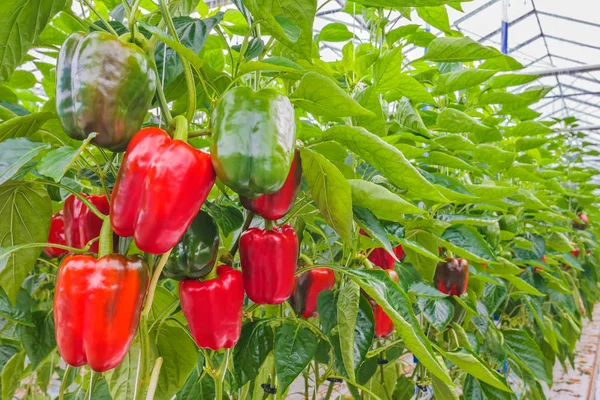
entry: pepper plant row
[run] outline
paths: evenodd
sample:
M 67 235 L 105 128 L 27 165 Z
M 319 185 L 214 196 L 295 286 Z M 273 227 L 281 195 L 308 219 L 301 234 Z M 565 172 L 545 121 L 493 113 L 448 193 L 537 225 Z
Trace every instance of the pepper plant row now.
M 334 385 L 341 381 L 355 399 L 489 399 L 544 398 L 542 383 L 551 384 L 554 363 L 573 366 L 575 344 L 600 295 L 595 172 L 581 160 L 600 154 L 578 129 L 576 119 L 543 119 L 533 108 L 552 88 L 538 85 L 519 62 L 450 28 L 447 7 L 461 10 L 461 0 L 349 0 L 341 11 L 361 18 L 370 30 L 370 41 L 361 41 L 343 24 L 333 22 L 314 34 L 315 14 L 327 4 L 309 0 L 233 0 L 234 6 L 213 10 L 200 0 L 119 1 L 10 0 L 0 5 L 0 86 L 0 377 L 2 398 L 227 399 L 288 398 L 331 398 Z M 343 42 L 337 60 L 323 58 L 331 42 Z M 422 57 L 409 61 L 404 50 L 411 45 L 424 48 Z M 416 15 L 440 32 L 437 36 L 408 19 Z M 414 362 L 408 375 L 400 366 L 407 357 Z M 392 10 L 403 17 L 390 20 Z

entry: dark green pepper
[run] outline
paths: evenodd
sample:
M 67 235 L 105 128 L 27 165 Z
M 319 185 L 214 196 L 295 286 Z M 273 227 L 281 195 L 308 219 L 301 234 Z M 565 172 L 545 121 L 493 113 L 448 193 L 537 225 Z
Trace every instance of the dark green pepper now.
M 500 228 L 498 222 L 494 222 L 494 223 L 490 225 L 482 226 L 478 227 L 478 231 L 485 237 L 487 242 L 492 249 L 496 249 L 499 243 L 500 239 Z
M 519 228 L 518 219 L 513 215 L 509 215 L 505 216 L 502 216 L 499 221 L 499 226 L 500 230 L 506 231 L 509 232 L 516 234 L 518 232 Z
M 248 87 L 237 87 L 225 93 L 213 111 L 212 122 L 211 154 L 214 168 L 220 180 L 239 194 L 248 197 L 256 197 L 263 194 L 274 193 L 282 187 L 287 177 L 294 156 L 295 132 L 294 110 L 288 98 L 271 89 L 266 89 L 256 92 Z
M 165 276 L 176 280 L 197 279 L 204 277 L 210 272 L 215 262 L 217 256 L 219 245 L 219 234 L 217 226 L 211 217 L 205 211 L 200 211 L 190 225 L 179 242 L 172 250 L 163 272 Z
M 73 139 L 85 140 L 91 132 L 98 132 L 92 143 L 113 151 L 124 151 L 131 138 L 140 128 L 151 104 L 156 88 L 156 76 L 150 60 L 144 51 L 135 44 L 124 42 L 117 37 L 105 32 L 98 31 L 85 35 L 75 32 L 66 39 L 59 53 L 56 74 L 56 108 L 61 123 L 66 133 Z

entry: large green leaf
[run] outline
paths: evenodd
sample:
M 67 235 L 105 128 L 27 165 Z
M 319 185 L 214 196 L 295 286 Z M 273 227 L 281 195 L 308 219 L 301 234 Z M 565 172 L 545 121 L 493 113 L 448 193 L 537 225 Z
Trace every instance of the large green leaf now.
M 360 297 L 360 287 L 353 281 L 347 281 L 340 291 L 339 297 L 337 303 L 337 313 L 341 355 L 344 367 L 347 375 L 351 381 L 356 381 L 354 356 L 355 358 L 355 337 L 354 332 L 356 328 Z
M 366 109 L 353 99 L 333 81 L 327 77 L 315 72 L 310 72 L 304 75 L 299 85 L 290 98 L 295 104 L 309 112 L 316 115 L 320 115 L 331 118 L 338 118 L 346 116 L 358 116 L 375 117 L 374 113 Z
M 314 151 L 307 148 L 301 148 L 300 153 L 302 161 L 302 168 L 303 174 L 308 184 L 313 200 L 319 208 L 323 217 L 327 222 L 340 236 L 347 244 L 353 243 L 353 221 L 351 188 L 344 176 L 335 166 L 322 155 Z
M 273 333 L 272 329 L 265 321 L 256 319 L 244 324 L 239 341 L 234 349 L 233 356 L 234 373 L 236 378 L 237 383 L 240 387 L 252 380 L 256 377 L 262 364 L 273 348 Z
M 404 73 L 396 72 L 391 80 L 394 84 L 392 89 L 385 92 L 384 95 L 385 100 L 389 102 L 399 100 L 405 97 L 416 103 L 422 103 L 436 105 L 435 100 L 430 92 L 421 83 L 411 76 Z
M 395 185 L 407 191 L 407 196 L 417 199 L 429 199 L 439 201 L 445 201 L 444 197 L 418 172 L 399 150 L 362 128 L 346 126 L 336 126 L 329 129 L 324 133 L 325 137 L 332 139 L 344 145 L 362 159 L 366 161 L 379 171 Z
M 21 379 L 21 375 L 23 374 L 26 355 L 24 350 L 13 355 L 4 366 L 2 369 L 0 377 L 2 385 L 2 399 L 12 399 L 15 392 L 19 386 Z
M 177 393 L 175 398 L 178 400 L 189 400 L 215 398 L 215 387 L 213 378 L 204 372 L 204 366 L 205 360 L 201 352 L 198 358 L 197 364 L 188 377 L 182 388 Z
M 42 151 L 50 147 L 48 144 L 33 142 L 26 138 L 22 137 L 13 138 L 0 142 L 0 152 L 3 156 L 0 160 L 0 184 L 5 182 L 16 174 L 22 166 L 26 164 Z
M 440 129 L 449 132 L 461 133 L 464 132 L 474 133 L 475 135 L 469 139 L 480 143 L 483 142 L 500 141 L 502 138 L 497 128 L 487 126 L 463 112 L 452 108 L 446 108 L 437 115 L 437 124 Z
M 369 209 L 376 216 L 381 219 L 392 221 L 396 221 L 404 214 L 424 214 L 426 211 L 408 202 L 399 196 L 384 187 L 368 181 L 357 179 L 350 179 L 348 182 L 352 190 L 352 204 Z
M 502 332 L 505 341 L 506 349 L 513 360 L 528 372 L 537 378 L 543 380 L 549 384 L 552 383 L 552 370 L 546 366 L 543 353 L 538 345 L 527 332 L 521 329 L 504 329 Z
M 0 186 L 0 243 L 0 248 L 4 248 L 31 243 L 42 243 L 47 241 L 52 213 L 51 203 L 47 191 L 40 185 L 29 182 L 8 181 Z M 14 302 L 22 282 L 32 269 L 42 249 L 38 247 L 15 251 L 0 259 L 0 285 L 6 292 L 10 299 Z
M 431 137 L 431 134 L 425 125 L 418 111 L 417 111 L 407 96 L 398 101 L 396 113 L 397 121 L 400 126 L 427 138 Z
M 484 70 L 478 69 L 465 69 L 440 75 L 436 81 L 436 85 L 433 91 L 436 94 L 443 94 L 465 89 L 470 87 L 479 85 L 487 80 L 497 73 L 497 71 Z
M 25 137 L 29 137 L 34 133 L 49 119 L 54 115 L 48 112 L 42 112 L 40 113 L 34 113 L 18 117 L 12 118 L 0 124 L 0 142 L 10 138 Z
M 438 6 L 434 7 L 418 7 L 417 10 L 418 15 L 427 23 L 443 32 L 451 32 L 451 29 L 448 14 L 445 6 Z
M 397 79 L 401 73 L 403 56 L 401 47 L 395 47 L 384 53 L 375 63 L 373 67 L 374 72 L 373 74 L 375 90 L 379 93 L 386 93 L 400 85 Z
M 48 357 L 56 347 L 55 336 L 55 327 L 52 312 L 42 311 L 34 311 L 32 315 L 34 326 L 26 326 L 24 325 L 20 327 L 20 335 L 24 348 L 33 368 L 34 369 Z
M 295 323 L 291 321 L 287 321 L 275 330 L 275 364 L 279 386 L 278 389 L 281 393 L 285 392 L 287 388 L 312 360 L 317 349 L 318 340 L 314 332 L 309 328 L 301 324 Z
M 454 307 L 450 301 L 446 299 L 438 299 L 418 298 L 418 305 L 422 314 L 431 324 L 434 328 L 440 332 L 443 332 L 445 328 L 450 322 L 454 315 Z
M 501 55 L 499 51 L 493 48 L 484 46 L 468 37 L 440 37 L 432 41 L 429 45 L 426 53 L 424 59 L 432 61 L 443 62 L 465 62 L 481 60 L 485 60 L 497 57 Z
M 359 226 L 368 234 L 371 239 L 383 247 L 394 259 L 398 261 L 396 257 L 386 231 L 374 214 L 369 209 L 358 206 L 353 206 L 353 211 L 354 217 Z
M 27 53 L 52 17 L 65 7 L 66 0 L 5 0 L 0 5 L 0 44 L 0 84 L 8 81 L 16 67 L 22 64 Z
M 496 260 L 496 256 L 487 243 L 484 238 L 480 235 L 476 229 L 467 225 L 453 225 L 445 230 L 441 238 L 446 246 L 456 253 L 470 260 L 484 263 L 495 262 Z

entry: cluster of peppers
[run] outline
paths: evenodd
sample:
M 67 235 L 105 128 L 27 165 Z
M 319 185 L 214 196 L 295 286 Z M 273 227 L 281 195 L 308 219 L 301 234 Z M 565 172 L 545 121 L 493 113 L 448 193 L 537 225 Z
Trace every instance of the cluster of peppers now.
M 63 210 L 52 218 L 49 242 L 86 250 L 99 256 L 66 254 L 59 267 L 54 305 L 57 346 L 66 363 L 75 366 L 88 365 L 95 371 L 105 371 L 119 364 L 127 352 L 137 329 L 150 279 L 149 268 L 141 256 L 126 257 L 112 252 L 118 237 L 132 237 L 140 251 L 152 254 L 167 254 L 163 275 L 178 281 L 182 310 L 198 346 L 215 350 L 233 347 L 240 338 L 244 293 L 256 304 L 278 304 L 289 300 L 297 313 L 306 319 L 316 315 L 318 294 L 335 286 L 335 275 L 330 269 L 316 268 L 295 277 L 299 251 L 298 237 L 291 225 L 273 226 L 273 221 L 280 219 L 289 211 L 299 190 L 301 179 L 300 157 L 295 147 L 295 124 L 293 107 L 288 98 L 271 89 L 255 91 L 247 87 L 235 87 L 224 94 L 212 112 L 210 154 L 187 144 L 187 119 L 176 116 L 170 128 L 173 135 L 154 127 L 140 129 L 155 94 L 156 77 L 151 60 L 145 50 L 145 39 L 139 35 L 116 37 L 103 32 L 94 32 L 87 35 L 73 34 L 65 42 L 58 56 L 56 92 L 58 116 L 65 131 L 72 138 L 83 140 L 92 132 L 96 133 L 92 143 L 116 152 L 126 150 L 110 200 L 105 196 L 70 195 L 65 201 Z M 241 272 L 219 262 L 219 231 L 213 220 L 201 209 L 217 178 L 240 195 L 242 206 L 265 219 L 265 228 L 253 227 L 242 231 L 239 240 Z M 466 281 L 462 276 L 463 260 L 449 262 L 436 270 L 436 287 L 456 296 L 466 289 Z M 396 246 L 393 257 L 382 249 L 374 249 L 368 258 L 398 282 L 393 262 L 404 259 L 403 246 Z M 393 322 L 373 300 L 377 337 L 386 337 L 394 330 Z M 65 250 L 50 246 L 43 250 L 51 258 L 65 255 Z

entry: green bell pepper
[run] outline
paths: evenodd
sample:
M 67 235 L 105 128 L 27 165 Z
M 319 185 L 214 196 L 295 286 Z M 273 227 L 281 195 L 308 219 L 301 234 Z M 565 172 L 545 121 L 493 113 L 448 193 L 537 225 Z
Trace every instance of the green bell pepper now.
M 500 240 L 500 227 L 498 222 L 494 222 L 494 223 L 490 225 L 482 226 L 478 227 L 478 231 L 485 237 L 487 242 L 492 249 L 496 249 L 498 247 Z
M 59 53 L 56 74 L 56 107 L 59 119 L 65 131 L 73 139 L 84 140 L 92 131 L 98 134 L 92 141 L 95 145 L 114 151 L 124 151 L 132 136 L 140 129 L 154 96 L 156 87 L 156 75 L 149 58 L 143 50 L 135 44 L 123 42 L 120 38 L 105 32 L 98 31 L 85 35 L 75 32 L 66 39 Z
M 165 276 L 176 280 L 197 279 L 204 277 L 210 272 L 215 262 L 217 256 L 219 245 L 219 234 L 217 226 L 211 217 L 205 211 L 200 211 L 190 225 L 177 245 L 173 248 L 163 271 Z
M 237 87 L 225 93 L 213 111 L 212 119 L 211 155 L 216 173 L 220 180 L 239 194 L 248 197 L 256 197 L 263 194 L 274 193 L 282 187 L 287 177 L 294 155 L 295 131 L 294 109 L 288 98 L 271 89 L 266 89 L 256 92 L 248 87 Z

